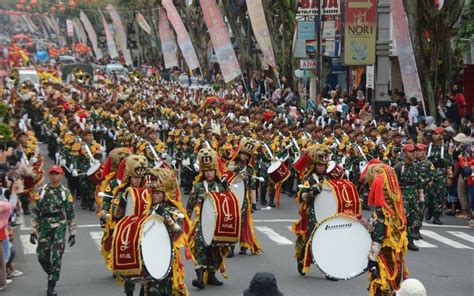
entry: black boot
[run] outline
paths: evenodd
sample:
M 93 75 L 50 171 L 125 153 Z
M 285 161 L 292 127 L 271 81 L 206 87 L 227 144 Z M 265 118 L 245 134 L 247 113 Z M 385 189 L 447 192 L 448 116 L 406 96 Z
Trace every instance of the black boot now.
M 243 247 L 241 247 L 239 254 L 240 255 L 245 255 L 247 251 L 247 248 Z
M 235 255 L 234 251 L 235 247 L 235 244 L 229 247 L 229 252 L 227 256 L 227 258 L 233 258 Z
M 48 283 L 47 296 L 55 296 L 57 295 L 55 291 L 55 289 L 56 281 L 52 280 L 48 280 Z
M 252 212 L 260 210 L 260 207 L 259 209 L 255 203 L 252 203 Z
M 223 286 L 223 282 L 220 281 L 216 278 L 215 273 L 215 272 L 208 271 L 208 279 L 207 283 L 208 285 L 217 286 Z
M 408 249 L 412 251 L 419 251 L 419 248 L 414 244 L 413 239 L 409 238 Z
M 306 274 L 303 271 L 303 259 L 301 258 L 297 258 L 297 267 L 298 273 L 303 276 Z
M 444 223 L 438 218 L 440 217 L 435 217 L 433 220 L 433 224 L 439 225 L 443 225 Z
M 275 198 L 273 194 L 270 198 L 269 206 L 273 208 L 277 207 L 276 206 L 274 202 L 274 198 Z
M 423 239 L 423 238 L 420 233 L 420 226 L 416 226 L 414 229 L 414 240 L 419 240 Z
M 133 296 L 134 288 L 135 288 L 135 284 L 131 281 L 127 280 L 124 285 L 124 291 L 126 296 Z
M 432 209 L 428 208 L 427 207 L 425 214 L 425 218 L 427 221 L 431 220 L 433 213 Z
M 193 280 L 191 285 L 201 290 L 205 288 L 203 277 L 204 273 L 204 269 L 201 268 L 196 270 L 197 279 Z

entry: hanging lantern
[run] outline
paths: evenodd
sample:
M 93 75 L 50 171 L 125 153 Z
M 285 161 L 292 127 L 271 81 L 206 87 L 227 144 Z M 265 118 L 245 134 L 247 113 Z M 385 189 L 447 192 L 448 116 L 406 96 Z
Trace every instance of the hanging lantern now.
M 18 3 L 21 4 L 25 4 L 26 2 L 26 0 L 18 0 Z
M 66 7 L 62 6 L 59 8 L 62 13 L 64 13 L 66 9 L 64 8 Z
M 22 10 L 23 6 L 20 4 L 16 4 L 16 6 L 15 6 L 17 10 Z
M 37 0 L 30 0 L 30 5 L 35 6 L 36 6 L 37 2 Z
M 60 1 L 60 2 L 57 3 L 58 8 L 59 7 L 63 7 L 64 5 L 64 3 Z
M 27 5 L 25 8 L 26 11 L 31 11 L 31 9 L 32 9 L 30 5 Z
M 50 9 L 51 13 L 55 13 L 56 11 L 56 7 L 51 7 Z
M 69 5 L 69 7 L 73 9 L 76 8 L 76 2 L 72 0 L 71 0 L 68 5 Z

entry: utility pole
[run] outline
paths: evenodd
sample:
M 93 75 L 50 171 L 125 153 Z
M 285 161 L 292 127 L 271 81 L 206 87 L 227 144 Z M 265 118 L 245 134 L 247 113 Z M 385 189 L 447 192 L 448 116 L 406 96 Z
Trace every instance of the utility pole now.
M 372 101 L 372 108 L 374 112 L 381 106 L 387 106 L 390 102 L 390 97 L 388 93 L 389 89 L 390 71 L 390 60 L 389 58 L 391 46 L 390 33 L 390 22 L 391 0 L 379 0 L 377 7 L 377 34 L 376 53 L 377 57 L 376 64 L 375 97 Z

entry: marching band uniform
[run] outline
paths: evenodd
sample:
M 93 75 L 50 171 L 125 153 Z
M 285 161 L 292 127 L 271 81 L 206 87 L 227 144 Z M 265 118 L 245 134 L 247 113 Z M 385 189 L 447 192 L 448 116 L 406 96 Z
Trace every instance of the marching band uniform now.
M 198 158 L 200 171 L 194 183 L 192 191 L 186 208 L 188 216 L 191 217 L 193 212 L 195 213 L 193 221 L 193 228 L 190 232 L 190 248 L 193 256 L 197 279 L 193 280 L 192 284 L 199 289 L 204 289 L 204 285 L 222 286 L 224 284 L 216 278 L 215 273 L 219 268 L 225 276 L 225 261 L 228 251 L 228 246 L 207 246 L 204 242 L 202 234 L 201 213 L 203 202 L 209 192 L 222 192 L 227 190 L 227 185 L 219 180 L 217 153 L 213 150 L 208 148 L 202 148 L 198 154 Z M 214 179 L 210 180 L 206 177 L 206 171 L 213 171 L 215 174 Z
M 95 193 L 96 188 L 95 184 L 91 182 L 88 178 L 87 173 L 92 163 L 99 161 L 102 156 L 102 148 L 93 138 L 93 133 L 89 130 L 83 131 L 83 139 L 79 156 L 78 157 L 78 167 L 79 179 L 78 179 L 80 188 L 81 196 L 81 207 L 84 209 L 89 209 L 90 211 L 94 211 Z
M 408 270 L 404 262 L 404 257 L 407 251 L 407 243 L 406 222 L 402 194 L 398 185 L 398 181 L 394 169 L 376 159 L 372 159 L 369 163 L 365 170 L 361 173 L 361 179 L 367 182 L 370 187 L 369 198 L 369 205 L 373 208 L 372 215 L 373 227 L 371 248 L 368 255 L 369 284 L 369 296 L 391 296 L 393 291 L 398 290 L 403 279 L 408 277 Z

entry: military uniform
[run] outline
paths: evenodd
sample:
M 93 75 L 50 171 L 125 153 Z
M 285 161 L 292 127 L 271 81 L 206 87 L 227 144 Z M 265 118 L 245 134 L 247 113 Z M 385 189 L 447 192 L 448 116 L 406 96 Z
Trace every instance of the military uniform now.
M 36 194 L 32 212 L 32 228 L 30 241 L 34 242 L 38 237 L 38 246 L 37 248 L 38 260 L 43 269 L 48 275 L 48 295 L 54 295 L 49 291 L 51 282 L 53 291 L 55 282 L 59 280 L 62 261 L 62 256 L 64 252 L 65 246 L 66 227 L 68 227 L 70 235 L 69 242 L 71 247 L 75 243 L 76 224 L 74 219 L 73 202 L 73 198 L 68 189 L 61 185 L 55 188 L 48 184 L 42 187 Z
M 425 157 L 421 159 L 416 159 L 416 163 L 420 172 L 423 184 L 423 191 L 428 194 L 433 186 L 433 177 L 435 170 L 433 163 Z M 419 201 L 419 206 L 415 221 L 415 239 L 422 239 L 419 231 L 422 225 L 424 214 L 425 201 Z

